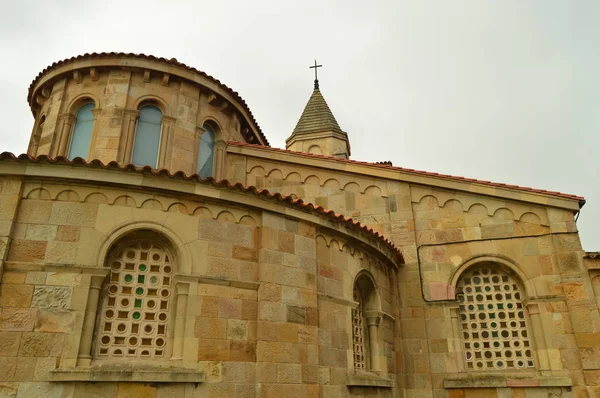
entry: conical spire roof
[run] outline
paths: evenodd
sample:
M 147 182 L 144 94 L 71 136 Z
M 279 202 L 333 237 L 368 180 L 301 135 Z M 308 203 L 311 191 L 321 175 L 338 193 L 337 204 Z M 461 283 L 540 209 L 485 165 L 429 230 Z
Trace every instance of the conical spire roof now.
M 326 131 L 343 132 L 331 111 L 317 85 L 314 90 L 294 130 L 292 135 Z

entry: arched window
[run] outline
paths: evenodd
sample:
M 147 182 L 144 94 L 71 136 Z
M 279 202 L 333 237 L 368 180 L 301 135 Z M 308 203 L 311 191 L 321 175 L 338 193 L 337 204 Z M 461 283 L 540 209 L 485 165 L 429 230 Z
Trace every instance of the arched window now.
M 80 157 L 84 159 L 88 157 L 92 133 L 94 121 L 94 117 L 92 111 L 96 105 L 92 102 L 85 104 L 78 110 L 69 148 L 68 159 L 72 160 L 76 157 Z
M 215 133 L 211 126 L 206 123 L 203 127 L 205 131 L 201 136 L 200 139 L 197 164 L 198 164 L 197 171 L 198 175 L 203 178 L 209 177 L 213 177 L 213 165 Z
M 522 303 L 521 289 L 513 276 L 497 267 L 491 265 L 474 268 L 462 275 L 457 286 L 457 298 L 459 302 L 459 307 L 466 365 L 468 370 L 487 370 L 522 369 L 534 367 L 533 351 L 528 330 L 525 309 Z
M 157 166 L 160 142 L 161 138 L 162 112 L 157 106 L 151 105 L 141 107 L 138 119 L 134 141 L 134 146 L 132 158 L 132 163 L 137 166 L 144 166 L 148 165 L 156 169 Z
M 172 280 L 175 266 L 173 258 L 163 242 L 151 234 L 145 234 L 142 239 L 129 240 L 115 246 L 109 255 L 105 265 L 111 269 L 104 289 L 97 325 L 95 356 L 98 359 L 133 358 L 165 358 L 167 354 L 167 324 L 171 317 Z
M 358 277 L 355 282 L 353 289 L 353 299 L 357 305 L 352 311 L 352 333 L 353 355 L 354 369 L 358 371 L 373 371 L 380 370 L 379 345 L 379 324 L 381 320 L 381 315 L 379 303 L 375 285 L 372 278 L 366 273 L 362 273 Z

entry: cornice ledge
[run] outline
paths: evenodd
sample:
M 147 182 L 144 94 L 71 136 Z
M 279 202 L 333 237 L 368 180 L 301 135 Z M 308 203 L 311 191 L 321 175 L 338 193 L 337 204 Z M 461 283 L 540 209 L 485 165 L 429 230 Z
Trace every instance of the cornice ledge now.
M 395 383 L 394 383 L 393 379 L 383 377 L 372 374 L 361 374 L 359 375 L 348 375 L 346 382 L 346 386 L 351 387 L 370 387 L 389 388 L 393 388 Z
M 49 376 L 49 381 L 60 382 L 139 382 L 166 383 L 201 383 L 205 381 L 205 372 L 192 369 L 166 367 L 164 368 L 141 368 L 129 367 L 125 368 L 119 367 L 109 369 L 102 366 L 98 367 L 67 369 L 58 368 L 51 372 Z
M 483 374 L 479 375 L 450 376 L 444 379 L 444 387 L 448 389 L 461 388 L 491 388 L 514 387 L 571 387 L 573 383 L 571 378 L 567 376 L 550 376 L 520 375 Z

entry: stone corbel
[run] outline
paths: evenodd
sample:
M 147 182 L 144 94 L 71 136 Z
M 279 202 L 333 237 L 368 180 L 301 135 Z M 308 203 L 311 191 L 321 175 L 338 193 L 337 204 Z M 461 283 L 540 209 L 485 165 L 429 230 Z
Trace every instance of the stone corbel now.
M 230 104 L 226 101 L 224 101 L 218 106 L 220 107 L 218 107 L 221 112 L 223 112 L 228 109 L 229 105 Z
M 77 84 L 81 83 L 83 79 L 82 75 L 80 71 L 74 71 L 73 74 L 73 78 Z
M 167 86 L 169 85 L 169 81 L 170 75 L 166 73 L 164 73 L 162 79 L 161 83 L 163 86 Z
M 36 95 L 35 99 L 36 103 L 40 106 L 44 106 L 43 105 L 45 101 L 44 97 L 40 95 Z
M 47 98 L 50 96 L 50 90 L 46 87 L 44 87 L 41 91 L 41 93 L 42 97 Z
M 150 82 L 151 74 L 150 70 L 144 70 L 143 76 L 143 80 L 144 82 L 148 83 Z
M 215 102 L 217 98 L 217 96 L 216 94 L 211 92 L 211 93 L 208 94 L 207 98 L 207 102 L 212 105 L 215 105 Z
M 90 77 L 92 81 L 97 81 L 99 77 L 98 74 L 97 69 L 95 68 L 90 68 Z

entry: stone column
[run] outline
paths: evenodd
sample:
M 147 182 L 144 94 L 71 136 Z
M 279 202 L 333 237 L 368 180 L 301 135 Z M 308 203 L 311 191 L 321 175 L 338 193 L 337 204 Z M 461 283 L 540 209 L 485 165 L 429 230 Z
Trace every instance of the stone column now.
M 90 366 L 92 357 L 91 354 L 92 342 L 100 293 L 105 277 L 106 276 L 92 275 L 91 279 L 84 318 L 81 338 L 78 355 L 77 366 Z
M 99 148 L 97 141 L 98 132 L 99 128 L 98 126 L 99 122 L 98 121 L 99 117 L 102 113 L 102 108 L 95 108 L 91 110 L 91 112 L 94 118 L 91 136 L 90 139 L 90 148 L 89 148 L 87 160 L 94 159 L 99 159 L 100 157 L 95 151 L 96 148 L 104 150 L 108 149 L 105 144 L 103 147 Z
M 451 320 L 452 324 L 453 336 L 450 347 L 456 358 L 456 364 L 458 372 L 465 372 L 465 365 L 463 357 L 462 342 L 462 338 L 460 328 L 460 311 L 458 307 L 450 308 Z
M 596 273 L 598 274 L 591 274 L 591 276 L 592 286 L 598 310 L 600 311 L 600 273 Z
M 172 117 L 163 116 L 162 123 L 162 130 L 160 143 L 159 147 L 158 168 L 164 168 L 171 169 L 170 164 L 172 148 L 173 135 L 174 135 L 176 119 Z
M 379 361 L 380 357 L 379 342 L 379 326 L 382 319 L 382 315 L 378 312 L 372 311 L 365 312 L 365 316 L 367 323 L 368 328 L 369 346 L 370 371 L 380 371 L 381 369 Z
M 59 132 L 58 136 L 54 137 L 52 145 L 50 151 L 50 156 L 54 157 L 59 156 L 68 156 L 68 145 L 70 141 L 70 136 L 73 129 L 73 126 L 76 120 L 76 116 L 70 113 L 65 113 L 58 116 L 58 122 L 59 126 L 58 130 Z
M 535 342 L 538 361 L 538 370 L 548 370 L 550 369 L 548 353 L 547 352 L 547 348 L 544 336 L 544 331 L 540 313 L 539 304 L 535 303 L 531 303 L 526 306 L 531 321 L 533 332 L 533 337 Z
M 226 144 L 224 140 L 220 140 L 215 142 L 214 147 L 214 164 L 213 175 L 216 180 L 222 180 L 226 172 L 225 167 L 226 148 Z
M 130 163 L 132 158 L 133 144 L 135 133 L 136 122 L 139 114 L 139 110 L 124 109 L 124 118 L 119 146 L 119 151 L 117 159 L 118 163 Z
M 176 284 L 176 302 L 175 325 L 173 345 L 173 350 L 171 358 L 173 360 L 179 360 L 183 359 L 184 345 L 186 323 L 188 299 L 190 284 L 185 282 L 180 282 Z

